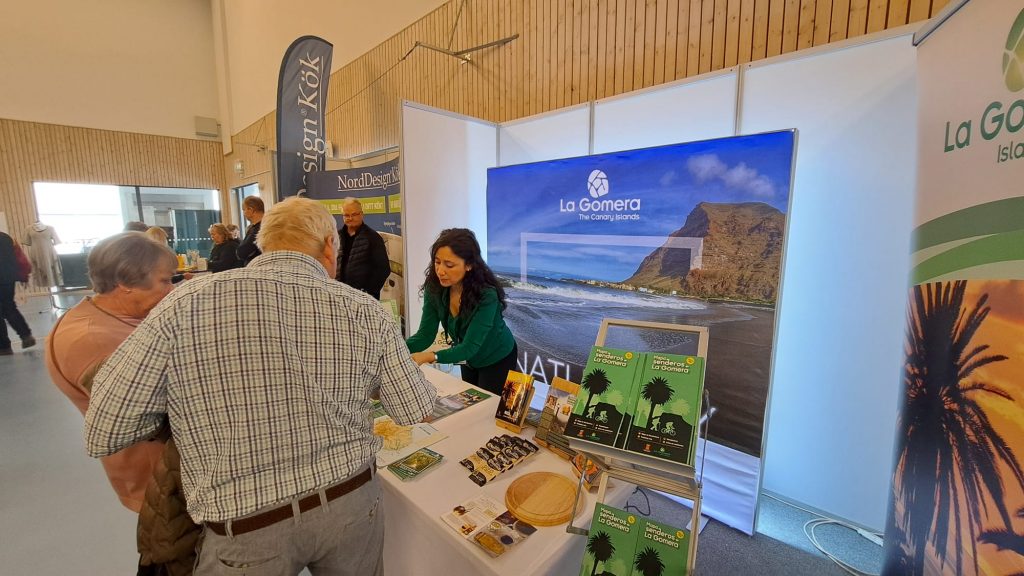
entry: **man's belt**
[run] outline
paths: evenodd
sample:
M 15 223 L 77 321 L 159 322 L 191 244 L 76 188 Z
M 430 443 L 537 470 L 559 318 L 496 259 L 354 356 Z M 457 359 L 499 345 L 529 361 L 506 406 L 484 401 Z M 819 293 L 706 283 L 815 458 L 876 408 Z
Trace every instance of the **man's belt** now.
M 278 507 L 252 516 L 231 521 L 231 532 L 235 536 L 267 527 L 293 516 L 293 508 L 291 502 Z M 323 490 L 327 501 L 332 501 L 357 489 L 370 480 L 372 476 L 369 467 L 363 472 L 340 483 L 327 488 Z M 301 498 L 298 502 L 299 514 L 317 508 L 322 504 L 319 492 Z M 215 533 L 223 536 L 227 534 L 226 523 L 216 522 L 205 522 L 206 526 Z

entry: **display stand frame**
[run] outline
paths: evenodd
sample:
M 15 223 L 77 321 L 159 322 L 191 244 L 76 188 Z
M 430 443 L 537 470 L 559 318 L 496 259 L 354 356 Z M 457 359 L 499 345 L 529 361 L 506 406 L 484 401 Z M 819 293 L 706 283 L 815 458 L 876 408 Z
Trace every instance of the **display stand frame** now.
M 603 502 L 610 477 L 675 495 L 693 501 L 687 564 L 691 574 L 695 569 L 697 545 L 701 526 L 701 499 L 704 450 L 699 455 L 700 464 L 698 472 L 696 467 L 574 438 L 567 437 L 570 448 L 590 459 L 602 472 L 598 486 L 597 503 Z M 698 356 L 707 359 L 708 327 L 607 318 L 603 318 L 594 345 L 604 346 L 607 336 L 608 328 L 615 327 L 692 332 L 698 335 Z M 704 389 L 703 396 L 702 416 L 698 424 L 698 437 L 707 438 L 709 420 L 714 411 L 711 406 L 708 392 Z M 573 523 L 579 505 L 580 495 L 584 489 L 582 474 L 579 480 L 571 518 L 566 528 L 567 533 L 585 536 L 589 535 L 589 530 L 576 527 Z

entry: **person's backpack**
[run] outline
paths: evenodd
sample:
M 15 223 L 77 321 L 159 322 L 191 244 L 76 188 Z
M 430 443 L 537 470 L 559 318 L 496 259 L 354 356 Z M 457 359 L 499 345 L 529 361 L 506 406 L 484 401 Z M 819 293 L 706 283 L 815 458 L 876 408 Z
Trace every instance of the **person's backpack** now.
M 16 241 L 13 245 L 15 261 L 15 280 L 21 282 L 28 282 L 29 276 L 32 270 L 32 266 L 24 252 Z

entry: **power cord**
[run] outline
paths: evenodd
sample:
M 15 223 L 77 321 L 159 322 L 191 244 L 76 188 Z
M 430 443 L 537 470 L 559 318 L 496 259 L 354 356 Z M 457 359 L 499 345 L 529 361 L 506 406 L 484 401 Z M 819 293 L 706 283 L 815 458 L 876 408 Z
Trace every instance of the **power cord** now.
M 880 576 L 874 573 L 863 571 L 845 562 L 832 553 L 825 549 L 818 539 L 815 532 L 818 527 L 831 524 L 841 526 L 855 532 L 876 545 L 882 546 L 882 535 L 871 532 L 836 519 L 824 517 L 819 513 L 791 503 L 769 494 L 762 495 L 817 517 L 804 523 L 803 529 L 806 537 L 818 550 L 851 576 Z
M 639 514 L 643 516 L 650 516 L 651 512 L 651 506 L 649 497 L 645 490 L 638 486 L 637 486 L 631 494 L 630 498 L 637 493 L 641 494 L 644 498 L 647 508 L 646 512 L 643 511 L 638 507 L 628 503 L 628 498 L 624 509 L 626 511 L 635 510 Z

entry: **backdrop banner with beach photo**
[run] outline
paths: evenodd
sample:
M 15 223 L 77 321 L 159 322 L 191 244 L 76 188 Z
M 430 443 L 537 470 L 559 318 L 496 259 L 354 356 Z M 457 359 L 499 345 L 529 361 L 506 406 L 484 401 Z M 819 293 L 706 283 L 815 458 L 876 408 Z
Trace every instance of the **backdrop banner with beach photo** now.
M 397 157 L 384 163 L 364 167 L 311 173 L 307 197 L 317 200 L 328 208 L 337 221 L 339 230 L 344 227 L 343 214 L 343 200 L 350 197 L 360 201 L 364 215 L 364 223 L 379 233 L 384 240 L 390 262 L 391 273 L 381 292 L 381 301 L 401 317 L 404 326 L 404 312 L 403 255 L 400 164 Z
M 918 182 L 909 297 L 892 492 L 886 526 L 884 574 L 978 574 L 1007 575 L 1024 573 L 1024 195 L 1024 1 L 968 2 L 918 44 Z
M 519 344 L 519 368 L 539 383 L 534 405 L 544 402 L 546 385 L 556 376 L 578 383 L 603 317 L 702 326 L 710 329 L 705 384 L 716 410 L 710 424 L 705 478 L 704 513 L 748 533 L 753 533 L 766 406 L 770 383 L 775 322 L 795 148 L 795 131 L 784 131 L 489 169 L 487 189 L 487 262 L 506 284 L 509 304 L 504 316 Z M 686 354 L 696 353 L 691 334 L 620 330 L 608 333 L 607 347 Z

